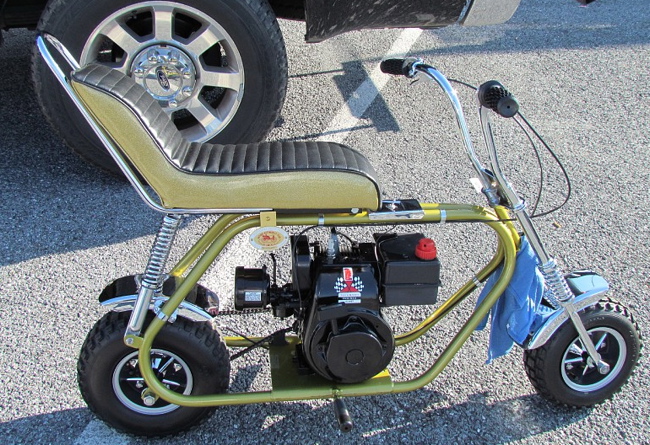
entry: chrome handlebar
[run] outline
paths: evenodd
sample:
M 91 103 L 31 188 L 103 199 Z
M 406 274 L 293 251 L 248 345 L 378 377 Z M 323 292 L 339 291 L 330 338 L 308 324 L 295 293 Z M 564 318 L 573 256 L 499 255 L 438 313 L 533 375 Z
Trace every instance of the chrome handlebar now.
M 482 165 L 474 149 L 468 127 L 460 101 L 454 89 L 447 78 L 435 68 L 424 63 L 421 59 L 412 58 L 410 59 L 389 59 L 382 62 L 380 67 L 382 71 L 388 74 L 401 75 L 412 78 L 421 73 L 438 84 L 450 101 L 455 115 L 459 133 L 467 155 L 473 166 L 477 174 L 482 187 L 482 191 L 486 196 L 490 205 L 493 206 L 499 205 L 502 201 L 494 184 L 492 176 Z
M 507 179 L 500 164 L 494 140 L 490 119 L 491 110 L 504 117 L 512 117 L 518 112 L 519 104 L 512 94 L 507 91 L 498 81 L 490 81 L 483 84 L 477 91 L 477 97 L 479 105 L 479 114 L 485 143 L 488 153 L 491 169 L 487 170 L 482 164 L 473 147 L 466 120 L 458 96 L 446 77 L 432 66 L 423 63 L 422 59 L 411 58 L 409 59 L 390 59 L 382 62 L 381 67 L 382 71 L 388 74 L 401 75 L 412 78 L 421 73 L 438 84 L 450 100 L 455 114 L 460 136 L 467 155 L 477 173 L 482 186 L 482 192 L 487 198 L 490 206 L 502 205 L 506 203 L 518 221 L 532 248 L 538 256 L 542 269 L 549 268 L 556 272 L 555 263 L 546 250 L 532 222 L 531 217 L 526 208 L 526 203 L 521 199 Z M 558 299 L 562 300 L 570 295 L 560 295 L 566 292 L 558 292 Z

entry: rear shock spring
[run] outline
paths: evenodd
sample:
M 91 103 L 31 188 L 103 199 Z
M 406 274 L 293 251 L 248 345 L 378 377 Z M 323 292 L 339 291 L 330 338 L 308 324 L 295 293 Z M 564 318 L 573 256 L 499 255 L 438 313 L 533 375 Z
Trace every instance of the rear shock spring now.
M 157 294 L 162 291 L 162 277 L 167 260 L 179 225 L 182 219 L 182 215 L 170 214 L 165 216 L 159 231 L 156 237 L 146 269 L 142 279 L 142 285 L 147 288 L 156 290 Z

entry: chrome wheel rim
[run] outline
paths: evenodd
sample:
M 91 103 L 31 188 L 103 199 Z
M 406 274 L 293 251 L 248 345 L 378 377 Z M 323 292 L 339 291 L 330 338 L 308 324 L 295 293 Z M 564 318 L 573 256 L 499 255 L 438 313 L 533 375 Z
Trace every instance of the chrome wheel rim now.
M 113 372 L 112 381 L 113 390 L 119 401 L 129 409 L 140 414 L 151 415 L 160 415 L 169 413 L 179 408 L 178 405 L 171 404 L 159 398 L 150 407 L 142 400 L 142 393 L 148 388 L 139 370 L 138 357 L 138 352 L 134 351 L 120 361 Z M 184 395 L 189 395 L 193 387 L 193 379 L 191 371 L 185 361 L 175 354 L 161 349 L 151 349 L 151 360 L 152 368 L 158 379 L 169 389 Z
M 625 362 L 627 351 L 625 340 L 619 332 L 609 327 L 598 327 L 587 331 L 601 357 L 609 366 L 609 372 L 601 374 L 591 358 L 579 337 L 572 342 L 563 354 L 561 365 L 561 373 L 564 383 L 571 389 L 582 392 L 590 392 L 599 390 L 607 386 L 618 376 Z
M 189 6 L 165 1 L 140 2 L 115 12 L 102 21 L 90 35 L 81 54 L 80 61 L 82 65 L 93 62 L 102 63 L 131 76 L 151 94 L 168 113 L 185 138 L 191 141 L 202 142 L 210 140 L 223 130 L 232 119 L 240 106 L 244 88 L 244 70 L 240 53 L 232 38 L 217 21 L 203 12 Z

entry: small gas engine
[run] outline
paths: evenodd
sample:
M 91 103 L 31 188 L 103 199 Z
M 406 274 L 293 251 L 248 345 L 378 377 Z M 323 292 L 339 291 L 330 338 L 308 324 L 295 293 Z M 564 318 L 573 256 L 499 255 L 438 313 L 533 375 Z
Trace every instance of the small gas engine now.
M 260 269 L 237 267 L 235 277 L 235 306 L 237 310 L 271 307 L 275 316 L 286 317 L 293 315 L 297 318 L 298 333 L 302 342 L 298 347 L 297 357 L 302 366 L 330 380 L 345 383 L 355 383 L 367 380 L 383 370 L 391 360 L 395 348 L 393 332 L 381 314 L 381 308 L 389 306 L 435 304 L 439 285 L 440 266 L 434 242 L 420 234 L 374 234 L 374 242 L 364 243 L 352 242 L 349 238 L 343 247 L 340 242 L 341 236 L 333 229 L 326 247 L 317 241 L 311 243 L 306 235 L 291 237 L 293 282 L 280 287 L 273 283 L 265 267 Z

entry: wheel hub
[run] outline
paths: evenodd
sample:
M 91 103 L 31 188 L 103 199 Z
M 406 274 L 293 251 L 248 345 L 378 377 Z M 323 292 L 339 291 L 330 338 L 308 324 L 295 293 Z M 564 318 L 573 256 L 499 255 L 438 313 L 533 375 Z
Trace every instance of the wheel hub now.
M 623 338 L 620 333 L 609 327 L 592 328 L 588 332 L 601 359 L 598 364 L 592 359 L 580 339 L 576 338 L 572 344 L 566 350 L 562 359 L 561 372 L 562 378 L 568 387 L 574 390 L 583 392 L 600 390 L 609 384 L 618 374 L 623 366 L 627 349 Z
M 139 369 L 138 352 L 135 351 L 122 359 L 114 369 L 112 379 L 113 391 L 119 401 L 130 410 L 140 414 L 149 415 L 160 415 L 169 413 L 179 408 L 178 405 L 171 404 L 159 398 L 151 389 L 147 387 Z M 187 363 L 174 353 L 159 349 L 152 349 L 151 354 L 151 366 L 158 380 L 162 382 L 167 388 L 184 395 L 190 394 L 193 388 L 193 376 Z
M 140 85 L 165 108 L 177 108 L 191 97 L 196 87 L 197 79 L 197 73 L 196 68 L 191 58 L 178 48 L 169 45 L 157 44 L 148 47 L 138 53 L 134 59 L 132 66 L 131 73 L 136 82 Z

